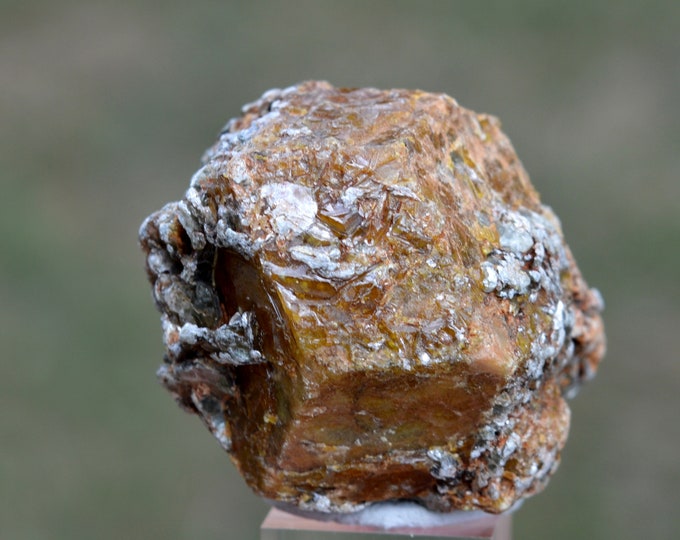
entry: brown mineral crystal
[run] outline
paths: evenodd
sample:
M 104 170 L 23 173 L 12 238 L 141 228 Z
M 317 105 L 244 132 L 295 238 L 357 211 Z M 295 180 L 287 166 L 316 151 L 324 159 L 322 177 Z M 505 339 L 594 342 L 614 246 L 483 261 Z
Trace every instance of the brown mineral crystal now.
M 254 491 L 279 503 L 317 512 L 352 512 L 380 500 L 416 500 L 431 510 L 478 509 L 498 513 L 543 487 L 556 468 L 568 431 L 570 413 L 563 397 L 572 395 L 583 380 L 593 377 L 604 350 L 600 295 L 586 286 L 563 239 L 558 219 L 540 200 L 497 119 L 462 108 L 448 95 L 402 90 L 338 89 L 321 82 L 308 82 L 292 88 L 270 91 L 228 123 L 215 145 L 209 149 L 183 200 L 169 204 L 143 222 L 140 235 L 168 350 L 158 376 L 185 409 L 197 414 L 220 442 Z

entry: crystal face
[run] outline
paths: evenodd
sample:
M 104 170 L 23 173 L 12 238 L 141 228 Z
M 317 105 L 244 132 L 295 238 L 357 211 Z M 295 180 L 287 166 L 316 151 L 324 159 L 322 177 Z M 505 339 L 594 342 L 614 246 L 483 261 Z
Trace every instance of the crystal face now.
M 593 376 L 604 351 L 601 297 L 586 285 L 563 238 L 558 219 L 540 200 L 497 119 L 462 108 L 450 96 L 407 90 L 338 89 L 321 82 L 308 82 L 287 89 L 270 91 L 228 123 L 214 146 L 208 150 L 184 198 L 151 215 L 139 230 L 168 351 L 158 376 L 185 409 L 198 415 L 226 450 L 251 488 L 259 495 L 298 508 L 322 512 L 351 512 L 377 501 L 410 499 L 433 510 L 476 509 L 499 512 L 542 488 L 556 468 L 568 433 L 569 411 L 563 396 L 572 396 L 583 381 Z

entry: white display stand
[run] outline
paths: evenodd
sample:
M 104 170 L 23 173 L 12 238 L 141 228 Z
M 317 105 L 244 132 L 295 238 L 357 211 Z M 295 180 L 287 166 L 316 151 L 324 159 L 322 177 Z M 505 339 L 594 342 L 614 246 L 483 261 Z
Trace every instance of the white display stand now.
M 478 539 L 511 540 L 512 514 L 508 513 L 500 515 L 484 514 L 478 512 L 470 513 L 469 518 L 462 517 L 458 522 L 446 525 L 424 528 L 399 527 L 387 529 L 364 525 L 354 525 L 310 519 L 287 513 L 272 507 L 261 526 L 261 540 L 384 540 L 388 538 L 418 538 L 419 540 L 447 538 L 452 539 Z

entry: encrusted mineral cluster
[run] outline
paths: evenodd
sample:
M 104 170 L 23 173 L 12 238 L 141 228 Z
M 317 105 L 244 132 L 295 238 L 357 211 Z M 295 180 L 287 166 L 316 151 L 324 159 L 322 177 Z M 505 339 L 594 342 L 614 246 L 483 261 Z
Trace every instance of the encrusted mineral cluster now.
M 570 414 L 565 399 L 594 374 L 604 351 L 601 296 L 586 285 L 565 243 L 557 218 L 540 200 L 497 119 L 462 108 L 448 95 L 402 90 L 340 89 L 323 82 L 308 82 L 287 89 L 270 91 L 227 124 L 215 145 L 209 149 L 183 200 L 169 204 L 143 222 L 140 235 L 156 305 L 160 309 L 167 353 L 158 376 L 185 409 L 198 415 L 231 457 L 251 488 L 263 497 L 302 509 L 320 512 L 353 512 L 380 500 L 412 500 L 432 510 L 478 509 L 498 513 L 543 487 L 556 468 L 567 437 Z

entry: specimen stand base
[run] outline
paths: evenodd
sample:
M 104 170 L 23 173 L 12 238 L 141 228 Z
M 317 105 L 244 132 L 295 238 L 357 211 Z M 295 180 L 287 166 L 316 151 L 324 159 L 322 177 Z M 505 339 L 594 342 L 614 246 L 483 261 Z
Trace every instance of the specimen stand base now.
M 454 524 L 425 528 L 397 528 L 383 529 L 371 526 L 343 524 L 331 521 L 320 521 L 290 514 L 272 507 L 261 525 L 261 540 L 384 540 L 388 538 L 418 538 L 423 540 L 444 538 L 455 539 L 472 539 L 511 540 L 512 517 L 510 513 L 499 515 L 486 514 L 482 515 L 476 514 L 469 519 L 464 519 Z

